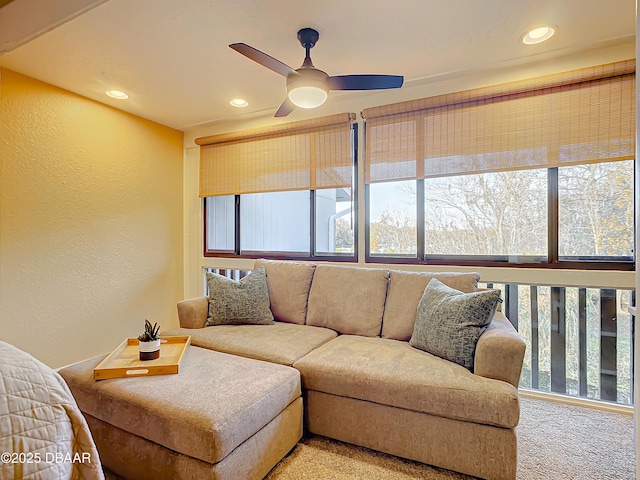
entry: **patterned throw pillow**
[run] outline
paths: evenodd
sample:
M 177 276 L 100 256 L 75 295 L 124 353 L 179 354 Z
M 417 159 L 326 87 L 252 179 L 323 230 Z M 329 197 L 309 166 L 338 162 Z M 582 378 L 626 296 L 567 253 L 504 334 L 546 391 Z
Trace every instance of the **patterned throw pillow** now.
M 492 290 L 470 293 L 466 294 L 455 289 L 451 288 L 434 278 L 429 282 L 419 303 L 413 334 L 410 340 L 410 345 L 463 366 L 473 372 L 474 358 L 476 345 L 480 336 L 492 320 L 500 300 L 500 290 Z
M 264 325 L 273 323 L 273 316 L 271 311 L 266 279 L 266 273 L 264 267 L 259 267 L 238 282 L 214 273 L 207 273 L 207 277 L 209 292 L 209 308 L 206 326 L 247 324 Z

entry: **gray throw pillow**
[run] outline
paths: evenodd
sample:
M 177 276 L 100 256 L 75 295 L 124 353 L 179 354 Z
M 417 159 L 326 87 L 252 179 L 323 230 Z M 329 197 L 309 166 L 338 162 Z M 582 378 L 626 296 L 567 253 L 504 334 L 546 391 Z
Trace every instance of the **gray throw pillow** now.
M 412 346 L 461 365 L 473 372 L 474 357 L 476 345 L 480 336 L 492 320 L 500 300 L 500 290 L 492 290 L 469 293 L 465 293 L 449 287 L 434 278 L 429 282 L 419 303 L 413 334 L 409 342 Z
M 273 316 L 271 311 L 266 279 L 266 273 L 264 267 L 259 267 L 239 281 L 235 281 L 214 273 L 207 273 L 207 277 L 209 292 L 209 308 L 206 326 L 247 324 L 264 325 L 273 323 Z

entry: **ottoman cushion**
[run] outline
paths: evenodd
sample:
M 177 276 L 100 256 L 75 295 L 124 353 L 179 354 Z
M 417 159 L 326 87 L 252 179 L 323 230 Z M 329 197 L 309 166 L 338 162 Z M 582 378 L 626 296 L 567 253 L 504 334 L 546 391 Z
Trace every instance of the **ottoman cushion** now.
M 68 383 L 81 410 L 85 413 L 130 433 L 142 437 L 174 451 L 211 463 L 218 463 L 237 447 L 265 426 L 301 395 L 299 372 L 293 368 L 189 346 L 182 361 L 179 374 L 103 380 L 93 380 L 93 368 L 105 357 L 101 356 L 63 368 L 59 372 Z

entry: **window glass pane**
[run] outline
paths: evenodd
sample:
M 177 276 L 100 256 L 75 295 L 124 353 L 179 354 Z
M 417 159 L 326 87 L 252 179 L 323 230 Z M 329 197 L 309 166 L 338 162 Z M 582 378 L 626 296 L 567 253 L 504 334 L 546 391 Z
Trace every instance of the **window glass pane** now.
M 235 222 L 234 215 L 234 195 L 224 196 L 209 197 L 205 199 L 207 216 L 206 220 L 207 236 L 207 241 L 206 250 L 222 250 L 233 251 L 235 247 L 234 244 L 235 240 L 234 229 Z
M 425 179 L 425 254 L 450 255 L 498 256 L 509 256 L 512 262 L 545 261 L 547 256 L 547 169 L 542 169 L 490 173 Z
M 241 231 L 241 250 L 272 252 L 309 252 L 310 246 L 310 191 L 289 191 L 241 195 L 240 205 Z
M 403 181 L 371 184 L 369 188 L 370 254 L 395 255 L 417 255 L 416 202 L 416 180 L 410 181 Z
M 625 161 L 581 165 L 558 168 L 559 198 L 559 256 L 576 258 L 613 257 L 633 257 L 633 232 L 634 228 L 633 215 L 633 160 Z
M 351 193 L 351 188 L 340 188 L 338 189 L 326 189 L 316 190 L 315 195 L 316 216 L 315 220 L 316 224 L 316 253 L 354 253 L 354 213 L 352 208 Z

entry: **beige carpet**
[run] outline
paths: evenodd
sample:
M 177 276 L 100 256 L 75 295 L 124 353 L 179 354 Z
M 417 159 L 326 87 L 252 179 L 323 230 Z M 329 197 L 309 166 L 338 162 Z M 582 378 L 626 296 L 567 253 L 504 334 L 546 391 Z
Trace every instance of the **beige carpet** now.
M 562 405 L 544 401 L 521 398 L 521 419 L 518 428 L 518 480 L 630 480 L 635 479 L 635 457 L 633 449 L 633 416 L 610 413 L 592 409 Z M 279 463 L 265 479 L 270 480 L 331 480 L 335 479 L 356 480 L 442 480 L 446 479 L 467 480 L 472 477 L 402 459 L 363 448 L 317 436 L 311 436 L 302 440 L 288 457 Z M 107 480 L 118 480 L 115 476 L 107 474 Z
M 518 427 L 518 480 L 558 480 L 562 479 L 591 480 L 635 480 L 635 457 L 633 449 L 633 418 L 629 415 L 608 413 L 588 408 L 572 407 L 544 401 L 521 398 L 521 419 Z M 471 477 L 436 468 L 317 436 L 312 436 L 301 441 L 291 455 L 278 464 L 268 476 L 267 480 L 333 479 L 360 480 L 467 479 Z
M 633 418 L 629 415 L 623 415 L 523 398 L 521 402 L 522 411 L 518 428 L 518 480 L 556 480 L 563 479 L 598 480 L 603 479 L 630 480 L 635 478 L 635 456 L 633 450 Z M 404 480 L 415 479 L 468 479 L 472 477 L 435 468 L 314 435 L 301 441 L 292 454 L 277 465 L 268 476 L 267 480 L 332 479 Z

